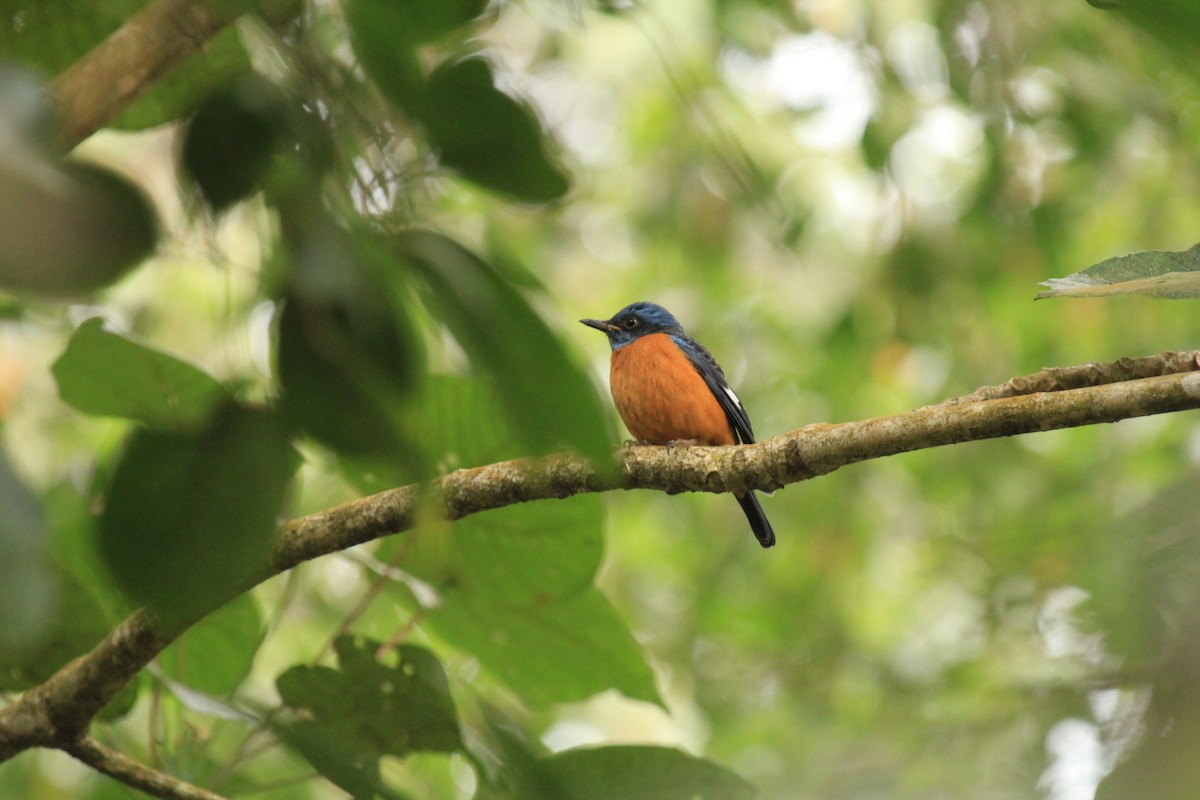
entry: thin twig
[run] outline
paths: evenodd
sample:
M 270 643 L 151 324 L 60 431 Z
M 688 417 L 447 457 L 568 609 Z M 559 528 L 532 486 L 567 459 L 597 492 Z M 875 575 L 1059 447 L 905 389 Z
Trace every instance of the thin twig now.
M 1092 362 L 1064 368 L 1045 368 L 1029 375 L 1014 378 L 1001 385 L 982 387 L 969 394 L 944 401 L 938 405 L 954 404 L 1079 388 L 1194 371 L 1200 366 L 1200 350 L 1175 352 L 1165 352 L 1157 355 L 1138 358 L 1124 358 L 1104 363 Z
M 140 763 L 90 737 L 86 737 L 63 749 L 78 760 L 134 789 L 165 800 L 224 800 L 223 796 L 178 779 Z

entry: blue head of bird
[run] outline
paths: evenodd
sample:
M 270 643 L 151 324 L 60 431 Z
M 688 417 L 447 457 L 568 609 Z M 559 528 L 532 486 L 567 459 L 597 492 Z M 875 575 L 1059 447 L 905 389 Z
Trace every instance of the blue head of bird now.
M 684 334 L 681 325 L 672 314 L 660 305 L 645 301 L 640 301 L 628 305 L 607 320 L 589 319 L 581 319 L 581 323 L 602 331 L 607 335 L 611 348 L 615 350 L 630 343 L 639 337 L 655 333 Z

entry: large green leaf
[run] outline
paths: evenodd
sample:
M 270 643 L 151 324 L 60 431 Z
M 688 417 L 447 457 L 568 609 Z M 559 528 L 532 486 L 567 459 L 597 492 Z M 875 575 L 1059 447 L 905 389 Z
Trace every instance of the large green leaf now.
M 504 603 L 484 593 L 448 592 L 441 607 L 429 616 L 427 625 L 440 637 L 473 656 L 533 706 L 544 707 L 554 703 L 578 701 L 614 687 L 629 698 L 661 703 L 653 674 L 640 647 L 626 625 L 600 591 L 591 587 L 570 597 L 542 603 L 516 604 Z
M 66 350 L 52 368 L 62 399 L 81 412 L 91 415 L 121 417 L 139 421 L 152 428 L 175 429 L 195 426 L 203 422 L 229 396 L 222 385 L 202 370 L 179 359 L 106 330 L 102 318 L 92 318 L 81 324 L 72 337 Z
M 405 464 L 410 473 L 422 473 L 413 456 L 403 414 L 408 397 L 423 377 L 424 358 L 420 342 L 408 318 L 404 264 L 377 243 L 373 232 L 361 229 L 352 236 L 320 211 L 287 207 L 284 212 L 284 229 L 290 257 L 288 284 L 279 322 L 277 365 L 284 392 L 281 408 L 288 420 L 343 455 L 371 457 L 393 465 Z
M 231 694 L 249 673 L 259 646 L 263 639 L 262 619 L 256 603 L 249 594 L 241 594 L 190 628 L 159 655 L 156 661 L 168 677 L 191 688 L 214 695 Z
M 80 3 L 73 0 L 0 0 L 0 57 L 29 65 L 48 76 L 59 73 L 116 30 L 147 4 L 146 0 L 108 0 L 103 3 Z M 249 60 L 232 25 L 206 42 L 204 48 L 151 86 L 147 92 L 121 114 L 115 123 L 117 127 L 140 129 L 169 122 L 187 113 L 209 92 L 250 68 Z
M 611 442 L 608 413 L 601 404 L 596 388 L 583 369 L 567 354 L 557 336 L 536 313 L 523 296 L 499 276 L 491 266 L 458 243 L 439 233 L 411 229 L 395 236 L 395 247 L 419 272 L 428 285 L 431 308 L 455 336 L 478 370 L 488 373 L 509 424 L 532 453 L 546 453 L 566 447 L 574 448 L 602 465 L 609 462 Z
M 326 777 L 358 797 L 370 797 L 373 791 L 395 796 L 380 781 L 379 761 L 384 755 L 403 756 L 416 751 L 454 752 L 462 749 L 463 745 L 447 678 L 437 658 L 424 648 L 404 644 L 378 660 L 375 654 L 381 643 L 366 638 L 342 636 L 335 643 L 339 668 L 295 666 L 278 676 L 276 686 L 285 705 L 301 713 L 303 718 L 282 727 L 280 733 Z
M 187 433 L 138 430 L 132 435 L 112 477 L 99 523 L 99 552 L 116 581 L 131 598 L 166 613 L 193 614 L 245 588 L 266 571 L 274 527 L 289 481 L 298 461 L 281 420 L 266 411 L 231 405 L 221 409 L 204 429 Z
M 442 525 L 417 531 L 405 568 L 434 585 L 475 597 L 481 604 L 497 603 L 507 606 L 543 606 L 577 594 L 590 587 L 603 555 L 603 505 L 599 496 L 585 495 L 566 501 L 544 501 L 499 509 L 458 521 L 449 532 Z
M 496 87 L 490 65 L 483 58 L 474 57 L 442 64 L 429 76 L 421 115 L 442 162 L 477 184 L 526 202 L 545 203 L 562 197 L 570 187 L 567 178 L 547 154 L 545 134 L 530 109 Z
M 540 766 L 545 776 L 557 786 L 559 800 L 604 800 L 617 797 L 627 800 L 751 800 L 758 795 L 754 787 L 735 773 L 709 761 L 691 756 L 677 749 L 662 747 L 627 745 L 573 749 L 542 759 Z
M 1095 297 L 1122 294 L 1139 294 L 1168 299 L 1187 299 L 1200 297 L 1200 243 L 1184 251 L 1176 252 L 1151 250 L 1107 259 L 1078 273 L 1042 282 L 1050 289 L 1037 295 L 1036 299 L 1062 296 L 1081 297 Z
M 386 98 L 412 115 L 419 117 L 424 96 L 425 76 L 418 61 L 413 40 L 406 35 L 408 24 L 406 9 L 411 4 L 381 0 L 346 0 L 343 9 L 355 51 L 362 66 Z
M 1089 4 L 1104 10 L 1115 10 L 1173 47 L 1192 52 L 1193 57 L 1200 51 L 1196 34 L 1200 29 L 1200 7 L 1192 0 L 1088 0 Z M 1181 67 L 1195 69 L 1191 59 L 1179 59 Z

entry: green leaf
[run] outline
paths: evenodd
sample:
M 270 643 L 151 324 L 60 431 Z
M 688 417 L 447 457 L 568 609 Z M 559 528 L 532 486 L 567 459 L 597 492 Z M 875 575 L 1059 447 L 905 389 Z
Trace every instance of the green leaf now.
M 229 396 L 220 383 L 200 369 L 174 357 L 106 330 L 102 318 L 93 318 L 82 323 L 73 335 L 65 351 L 52 367 L 62 400 L 84 414 L 126 418 L 141 422 L 152 428 L 171 429 L 191 427 L 201 423 Z
M 1047 280 L 1041 284 L 1050 287 L 1048 291 L 1038 293 L 1035 299 L 1064 296 L 1079 297 L 1095 297 L 1122 294 L 1138 294 L 1168 299 L 1200 298 L 1200 243 L 1184 251 L 1176 252 L 1151 250 L 1108 259 L 1082 271 L 1065 277 Z
M 218 211 L 258 190 L 271 162 L 272 156 L 285 131 L 287 115 L 282 96 L 273 86 L 259 76 L 253 74 L 240 77 L 207 98 L 188 124 L 181 151 L 181 166 L 194 181 L 207 202 Z
M 144 0 L 108 0 L 104 3 L 79 3 L 72 0 L 7 0 L 2 5 L 4 24 L 0 26 L 0 57 L 26 64 L 47 75 L 59 73 L 116 30 L 148 3 Z M 115 123 L 116 128 L 138 129 L 160 125 L 186 114 L 215 88 L 250 69 L 250 63 L 235 28 L 230 26 L 207 41 L 201 50 L 151 85 L 148 91 L 123 112 Z
M 735 773 L 709 761 L 691 756 L 674 748 L 628 745 L 573 749 L 543 759 L 540 764 L 543 773 L 561 792 L 555 796 L 561 800 L 605 800 L 616 797 L 626 800 L 751 800 L 758 795 L 754 787 Z
M 267 411 L 229 405 L 217 413 L 206 428 L 189 434 L 139 429 L 130 438 L 113 475 L 99 522 L 99 553 L 120 587 L 136 602 L 152 605 L 161 612 L 188 615 L 207 610 L 211 605 L 250 586 L 266 571 L 273 531 L 285 492 L 298 461 L 282 422 Z
M 415 116 L 420 116 L 424 94 L 425 78 L 416 55 L 413 39 L 405 35 L 408 22 L 405 8 L 411 4 L 384 0 L 346 0 L 343 9 L 355 51 L 363 68 L 386 98 Z
M 404 463 L 412 470 L 414 461 L 402 414 L 408 395 L 420 383 L 424 366 L 421 346 L 408 318 L 408 301 L 403 290 L 404 266 L 391 252 L 381 249 L 370 231 L 357 231 L 353 238 L 322 213 L 289 209 L 284 213 L 286 238 L 292 263 L 287 295 L 280 315 L 276 362 L 284 392 L 281 409 L 291 422 L 343 455 L 375 457 L 393 465 Z
M 1173 47 L 1196 54 L 1198 50 L 1196 33 L 1200 28 L 1200 8 L 1191 0 L 1088 0 L 1090 5 L 1103 10 L 1115 10 L 1163 41 Z M 1181 66 L 1186 69 L 1191 65 L 1191 59 L 1180 59 Z
M 584 495 L 565 501 L 547 501 L 493 510 L 486 514 L 457 521 L 448 535 L 441 526 L 417 531 L 405 568 L 428 582 L 451 591 L 472 596 L 480 605 L 500 604 L 508 608 L 524 606 L 538 607 L 576 595 L 590 588 L 603 556 L 603 505 L 600 497 Z
M 429 77 L 421 117 L 443 164 L 456 170 L 464 177 L 484 187 L 526 202 L 545 203 L 563 196 L 570 187 L 566 176 L 547 154 L 544 133 L 530 109 L 495 87 L 490 64 L 481 58 L 473 57 L 440 65 Z
M 164 650 L 157 658 L 157 662 L 168 677 L 191 688 L 213 695 L 223 696 L 232 693 L 250 672 L 254 658 L 263 639 L 262 619 L 256 604 L 250 595 L 242 594 L 207 616 Z
M 479 17 L 488 4 L 488 0 L 406 0 L 402 2 L 395 0 L 351 0 L 345 8 L 353 32 L 386 36 L 393 43 L 399 40 L 413 44 L 425 44 L 444 38 Z M 369 19 L 381 27 L 356 29 L 355 19 L 362 20 Z
M 403 756 L 415 751 L 455 752 L 463 748 L 457 717 L 446 676 L 437 658 L 424 648 L 404 644 L 378 660 L 375 654 L 380 644 L 367 638 L 342 636 L 335 643 L 339 668 L 295 666 L 278 676 L 276 685 L 283 702 L 305 718 L 281 728 L 282 735 L 327 778 L 358 797 L 369 797 L 373 791 L 381 791 L 379 761 L 384 755 Z
M 459 468 L 483 465 L 517 457 L 524 453 L 517 437 L 513 436 L 504 421 L 495 417 L 495 410 L 498 400 L 491 386 L 484 379 L 449 375 L 432 375 L 427 378 L 412 414 L 420 421 L 414 432 L 424 449 L 438 461 L 438 472 L 443 473 Z
M 533 706 L 544 707 L 554 703 L 578 701 L 613 687 L 630 698 L 661 703 L 652 674 L 640 646 L 600 590 L 590 587 L 571 597 L 543 604 L 511 605 L 488 598 L 486 594 L 447 593 L 443 605 L 428 617 L 427 624 L 441 638 L 473 656 Z
M 585 371 L 570 358 L 556 335 L 535 312 L 525 298 L 476 255 L 442 234 L 412 229 L 394 237 L 396 249 L 420 272 L 428 285 L 432 311 L 448 327 L 476 367 L 490 375 L 497 396 L 513 430 L 533 453 L 546 453 L 570 446 L 601 465 L 610 463 L 612 435 L 609 425 L 610 415 L 601 404 L 597 390 Z

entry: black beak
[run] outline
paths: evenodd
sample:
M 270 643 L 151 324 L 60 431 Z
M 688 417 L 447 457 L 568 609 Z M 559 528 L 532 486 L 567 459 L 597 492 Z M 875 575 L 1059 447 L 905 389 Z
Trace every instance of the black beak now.
M 604 332 L 607 334 L 615 332 L 619 330 L 618 326 L 608 321 L 593 319 L 583 319 L 579 321 L 585 325 L 589 326 Z

